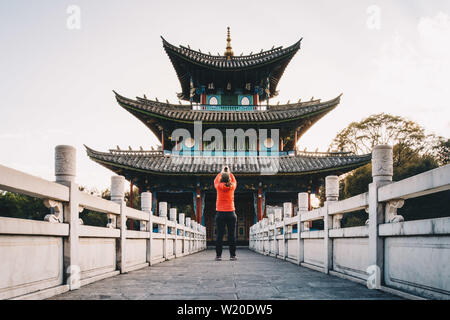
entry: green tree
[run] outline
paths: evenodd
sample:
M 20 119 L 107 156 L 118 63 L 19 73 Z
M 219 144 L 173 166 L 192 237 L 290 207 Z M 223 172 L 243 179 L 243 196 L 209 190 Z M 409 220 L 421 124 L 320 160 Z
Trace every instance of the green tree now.
M 37 220 L 43 220 L 45 216 L 50 213 L 49 209 L 45 207 L 42 200 L 38 198 L 32 197 L 22 194 L 13 193 L 13 192 L 0 191 L 0 216 L 16 218 L 28 219 Z
M 424 129 L 418 124 L 400 117 L 382 113 L 370 116 L 359 122 L 353 122 L 338 134 L 332 142 L 330 148 L 358 153 L 370 153 L 373 147 L 378 144 L 388 144 L 393 145 L 393 164 L 394 170 L 393 181 L 398 181 L 435 168 L 448 162 L 449 154 L 449 140 L 432 134 L 426 135 Z M 405 220 L 411 220 L 447 216 L 445 201 L 448 201 L 449 191 L 407 200 L 403 208 L 399 209 L 398 213 L 404 216 Z M 371 164 L 367 164 L 346 175 L 344 179 L 340 181 L 340 199 L 345 199 L 368 191 L 368 184 L 372 182 L 371 169 Z M 368 217 L 364 210 L 345 214 L 342 221 L 344 227 L 363 225 Z M 323 204 L 324 196 L 322 189 L 320 197 Z
M 440 166 L 441 165 L 445 165 L 450 163 L 450 139 L 446 139 L 442 137 L 439 137 L 438 143 L 435 145 L 434 150 L 436 159 Z
M 364 154 L 371 153 L 374 146 L 382 144 L 396 145 L 400 144 L 402 148 L 415 150 L 422 154 L 432 154 L 437 152 L 436 148 L 443 137 L 438 137 L 433 134 L 425 134 L 424 128 L 418 124 L 405 118 L 383 113 L 368 116 L 359 122 L 353 122 L 335 136 L 330 146 L 332 150 L 349 151 L 358 154 Z M 404 155 L 401 148 L 399 154 Z

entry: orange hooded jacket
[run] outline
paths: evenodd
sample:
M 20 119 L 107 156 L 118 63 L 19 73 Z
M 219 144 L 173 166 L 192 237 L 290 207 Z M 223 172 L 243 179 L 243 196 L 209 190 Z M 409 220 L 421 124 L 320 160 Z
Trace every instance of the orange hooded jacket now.
M 220 182 L 221 178 L 221 172 L 217 175 L 214 181 L 214 185 L 217 191 L 216 211 L 235 211 L 234 200 L 234 192 L 236 188 L 237 184 L 236 180 L 233 174 L 230 171 L 230 180 L 231 186 L 227 187 L 224 182 Z

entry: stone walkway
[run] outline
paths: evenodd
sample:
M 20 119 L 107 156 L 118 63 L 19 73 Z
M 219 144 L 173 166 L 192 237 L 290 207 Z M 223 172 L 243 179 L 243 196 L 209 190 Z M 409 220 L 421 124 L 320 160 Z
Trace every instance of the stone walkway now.
M 238 249 L 237 254 L 239 261 L 228 261 L 228 252 L 224 251 L 224 261 L 214 261 L 215 254 L 214 250 L 209 250 L 164 262 L 151 267 L 116 276 L 87 285 L 78 290 L 67 292 L 51 299 L 149 299 L 153 300 L 160 299 L 178 300 L 191 299 L 204 299 L 208 300 L 223 299 L 233 300 L 240 299 L 377 299 L 400 299 L 395 296 L 375 290 L 369 290 L 363 285 L 308 269 L 282 260 L 257 254 L 247 249 Z

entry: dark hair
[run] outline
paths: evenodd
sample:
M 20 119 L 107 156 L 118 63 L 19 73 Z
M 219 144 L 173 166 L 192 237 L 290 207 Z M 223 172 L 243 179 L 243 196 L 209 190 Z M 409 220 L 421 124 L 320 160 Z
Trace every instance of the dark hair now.
M 220 179 L 221 184 L 223 181 L 227 187 L 230 187 L 231 186 L 230 179 L 230 174 L 227 172 L 222 172 L 221 177 L 221 181 Z
M 223 172 L 222 171 L 221 178 L 220 182 L 224 182 L 226 183 L 230 181 L 230 176 L 228 172 Z

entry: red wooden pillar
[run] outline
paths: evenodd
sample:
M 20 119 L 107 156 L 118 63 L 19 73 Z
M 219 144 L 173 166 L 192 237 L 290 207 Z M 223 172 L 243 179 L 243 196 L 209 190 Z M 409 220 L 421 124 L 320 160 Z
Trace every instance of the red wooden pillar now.
M 162 150 L 164 151 L 164 133 L 162 130 L 161 135 Z
M 132 209 L 133 207 L 133 183 L 131 180 L 130 185 L 129 201 L 129 205 Z M 131 219 L 129 219 L 129 229 L 132 230 L 133 230 L 133 220 Z
M 200 104 L 205 105 L 207 104 L 206 98 L 206 94 L 204 93 L 202 93 L 200 97 Z
M 257 221 L 263 220 L 261 219 L 263 218 L 262 205 L 263 204 L 262 201 L 263 201 L 262 194 L 262 186 L 260 186 L 258 187 L 257 202 Z
M 196 221 L 200 224 L 201 224 L 202 214 L 202 201 L 200 187 L 197 187 L 196 192 Z
M 253 104 L 254 106 L 258 106 L 259 102 L 259 98 L 258 94 L 254 94 L 253 97 Z

